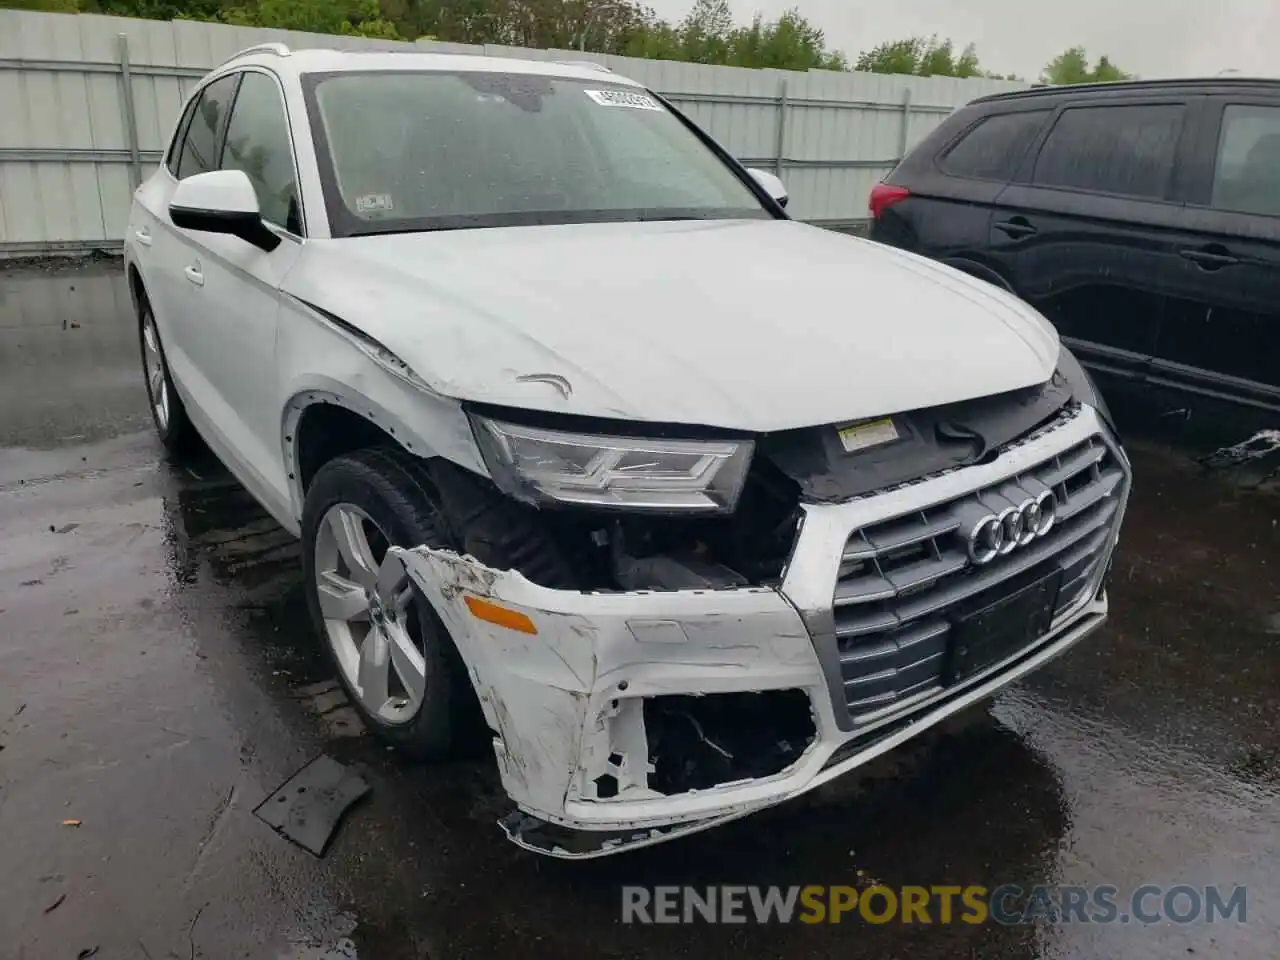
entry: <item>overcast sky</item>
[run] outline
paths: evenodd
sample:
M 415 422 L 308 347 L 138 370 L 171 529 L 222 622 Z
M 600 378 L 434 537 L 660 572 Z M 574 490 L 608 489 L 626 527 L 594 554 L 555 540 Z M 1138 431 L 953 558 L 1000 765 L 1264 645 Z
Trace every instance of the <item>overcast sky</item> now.
M 729 0 L 739 19 L 746 21 L 757 11 L 770 18 L 793 6 L 825 31 L 829 44 L 852 57 L 880 42 L 917 35 L 951 37 L 959 48 L 973 41 L 984 68 L 1036 80 L 1047 61 L 1069 46 L 1084 45 L 1092 58 L 1107 53 L 1121 68 L 1147 78 L 1187 75 L 1212 76 L 1229 67 L 1257 75 L 1280 76 L 1280 0 Z M 692 0 L 646 0 L 659 14 L 675 21 L 692 7 Z

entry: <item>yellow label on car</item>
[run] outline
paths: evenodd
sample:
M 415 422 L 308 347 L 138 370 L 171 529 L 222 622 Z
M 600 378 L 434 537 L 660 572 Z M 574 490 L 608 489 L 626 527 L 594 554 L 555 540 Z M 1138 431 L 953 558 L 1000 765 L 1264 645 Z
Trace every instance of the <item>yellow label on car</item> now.
M 865 421 L 840 428 L 838 434 L 845 452 L 854 452 L 898 440 L 900 435 L 892 419 L 884 418 L 876 420 Z

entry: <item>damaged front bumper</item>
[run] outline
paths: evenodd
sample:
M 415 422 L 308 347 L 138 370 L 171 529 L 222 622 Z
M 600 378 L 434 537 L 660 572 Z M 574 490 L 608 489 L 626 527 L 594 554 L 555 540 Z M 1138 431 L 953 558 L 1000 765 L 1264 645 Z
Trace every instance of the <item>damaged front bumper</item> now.
M 439 614 L 459 647 L 491 729 L 502 783 L 518 809 L 502 824 L 515 842 L 540 852 L 568 858 L 598 856 L 703 830 L 795 797 L 861 765 L 1037 668 L 1100 626 L 1108 610 L 1103 584 L 1128 492 L 1129 464 L 1092 409 L 1084 407 L 986 462 L 842 504 L 806 505 L 804 522 L 781 586 L 699 591 L 593 593 L 547 589 L 514 572 L 490 569 L 469 557 L 423 547 L 399 551 L 411 576 Z M 1034 544 L 996 569 L 964 569 L 939 544 L 951 544 L 949 520 L 1017 480 L 1060 479 L 1064 501 L 1078 504 L 1053 543 Z M 951 668 L 959 640 L 947 637 L 959 614 L 986 617 L 992 595 L 1012 604 L 1050 584 L 1063 601 L 1026 640 L 961 674 Z M 924 531 L 913 541 L 902 532 Z

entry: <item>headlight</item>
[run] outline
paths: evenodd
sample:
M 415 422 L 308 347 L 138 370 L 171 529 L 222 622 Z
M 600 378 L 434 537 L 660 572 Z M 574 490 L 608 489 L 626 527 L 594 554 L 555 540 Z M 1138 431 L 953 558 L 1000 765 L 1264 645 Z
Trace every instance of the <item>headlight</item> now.
M 732 512 L 742 488 L 753 451 L 752 440 L 651 439 L 581 434 L 513 424 L 473 415 L 475 435 L 494 482 L 507 494 L 527 502 L 587 505 L 595 507 L 674 513 L 725 513 Z

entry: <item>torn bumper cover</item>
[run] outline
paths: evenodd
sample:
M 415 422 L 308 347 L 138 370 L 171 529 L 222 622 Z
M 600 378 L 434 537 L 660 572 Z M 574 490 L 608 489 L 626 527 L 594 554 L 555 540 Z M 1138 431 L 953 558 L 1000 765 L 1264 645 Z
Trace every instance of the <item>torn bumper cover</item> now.
M 1108 609 L 1103 584 L 1129 489 L 1129 463 L 1090 408 L 1084 407 L 984 463 L 843 504 L 806 505 L 804 522 L 781 586 L 700 591 L 590 593 L 543 588 L 512 571 L 496 571 L 468 557 L 423 547 L 400 551 L 412 578 L 436 609 L 460 648 L 490 726 L 502 782 L 518 809 L 502 824 L 515 843 L 562 858 L 598 856 L 712 827 L 799 795 L 865 763 L 1048 661 L 1100 626 Z M 1057 534 L 1028 541 L 996 563 L 976 563 L 953 550 L 973 503 L 1010 495 L 1012 482 L 1059 491 Z

